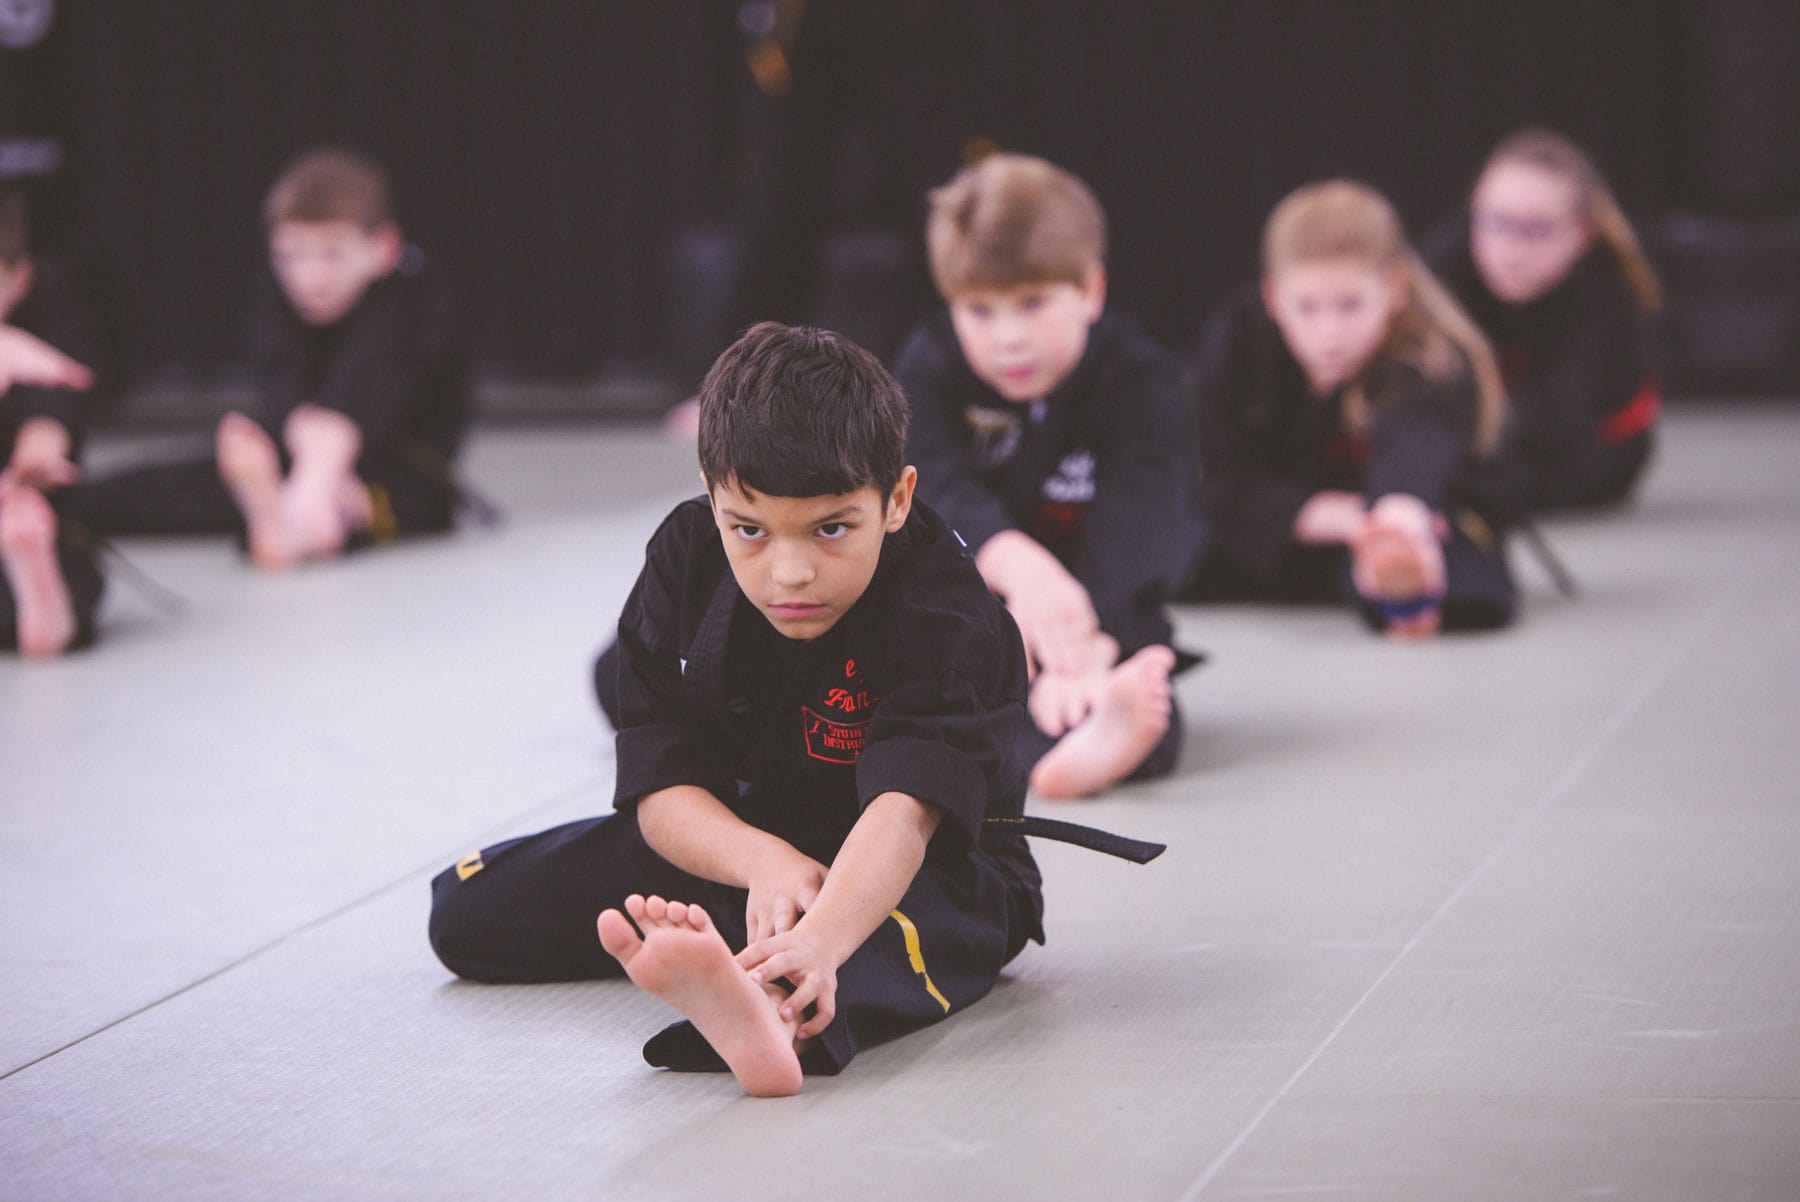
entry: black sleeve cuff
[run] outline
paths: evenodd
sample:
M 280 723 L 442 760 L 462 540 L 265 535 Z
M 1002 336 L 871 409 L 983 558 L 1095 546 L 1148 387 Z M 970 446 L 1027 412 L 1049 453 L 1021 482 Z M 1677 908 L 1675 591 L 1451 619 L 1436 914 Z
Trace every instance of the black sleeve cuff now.
M 988 785 L 984 774 L 973 761 L 942 741 L 900 737 L 883 740 L 868 747 L 857 760 L 856 776 L 859 804 L 865 807 L 884 792 L 900 792 L 941 810 L 953 821 L 959 844 L 973 848 L 986 813 Z

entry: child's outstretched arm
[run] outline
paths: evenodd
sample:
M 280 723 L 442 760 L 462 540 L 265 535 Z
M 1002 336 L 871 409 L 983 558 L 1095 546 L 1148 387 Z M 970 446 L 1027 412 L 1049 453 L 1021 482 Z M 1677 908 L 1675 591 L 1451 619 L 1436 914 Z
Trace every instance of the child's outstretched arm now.
M 836 971 L 893 911 L 922 865 L 927 845 L 943 816 L 943 811 L 902 792 L 886 792 L 871 800 L 838 852 L 816 899 L 792 930 L 751 943 L 737 959 L 759 984 L 785 978 L 796 987 L 779 1011 L 784 1021 L 792 1020 L 812 1004 L 817 1012 L 796 1031 L 799 1038 L 810 1038 L 822 1032 L 835 1016 Z
M 1008 530 L 996 534 L 981 546 L 974 559 L 988 587 L 1003 597 L 1018 626 L 1027 651 L 1038 668 L 1066 674 L 1079 673 L 1088 659 L 1094 637 L 1100 632 L 1099 619 L 1085 587 L 1047 549 L 1023 532 Z
M 640 830 L 650 847 L 671 864 L 696 876 L 750 891 L 745 914 L 750 943 L 793 929 L 801 914 L 811 909 L 826 878 L 826 868 L 777 836 L 742 821 L 706 789 L 685 785 L 668 788 L 644 797 L 636 806 Z
M 4 396 L 15 385 L 81 390 L 89 388 L 94 382 L 93 372 L 89 368 L 42 339 L 26 331 L 10 325 L 0 324 L 0 396 Z

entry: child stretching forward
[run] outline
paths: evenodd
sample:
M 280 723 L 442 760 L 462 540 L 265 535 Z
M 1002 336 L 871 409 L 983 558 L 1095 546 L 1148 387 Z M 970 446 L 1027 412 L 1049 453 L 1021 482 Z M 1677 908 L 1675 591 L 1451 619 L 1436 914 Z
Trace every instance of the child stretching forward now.
M 1166 775 L 1177 759 L 1182 734 L 1168 679 L 1176 663 L 1164 601 L 1186 569 L 1193 540 L 1187 521 L 1191 417 L 1179 367 L 1128 318 L 1105 312 L 1105 216 L 1079 179 L 1040 159 L 1002 153 L 966 169 L 932 194 L 926 234 L 932 271 L 948 310 L 914 333 L 895 366 L 915 412 L 909 453 L 919 468 L 922 493 L 972 547 L 982 576 L 1013 613 L 1034 666 L 1026 747 L 1033 787 L 1046 797 L 1080 797 L 1124 779 Z
M 644 1047 L 650 1064 L 685 1070 L 729 1068 L 752 1095 L 794 1094 L 805 1072 L 838 1073 L 862 1047 L 941 1020 L 981 998 L 1028 940 L 1042 940 L 1040 875 L 1021 837 L 1025 780 L 1017 749 L 1026 684 L 1018 633 L 949 528 L 914 497 L 915 469 L 904 464 L 907 401 L 892 377 L 866 352 L 828 333 L 766 323 L 752 329 L 717 360 L 700 391 L 699 453 L 707 494 L 678 506 L 648 543 L 645 566 L 619 620 L 614 691 L 618 709 L 616 813 L 512 840 L 470 855 L 436 878 L 429 934 L 438 957 L 461 977 L 520 983 L 626 975 L 686 1017 Z

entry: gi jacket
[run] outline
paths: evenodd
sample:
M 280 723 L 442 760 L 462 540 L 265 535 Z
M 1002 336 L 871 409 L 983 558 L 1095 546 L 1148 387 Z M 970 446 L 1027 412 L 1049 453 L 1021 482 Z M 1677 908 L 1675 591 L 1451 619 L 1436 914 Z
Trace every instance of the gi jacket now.
M 1027 685 L 1022 643 L 1010 618 L 987 590 L 964 547 L 936 514 L 916 500 L 903 529 L 886 536 L 875 575 L 864 594 L 828 633 L 807 643 L 788 640 L 744 597 L 732 574 L 707 500 L 697 497 L 677 507 L 650 540 L 643 569 L 620 618 L 616 808 L 627 812 L 646 795 L 678 784 L 703 787 L 742 818 L 828 865 L 867 803 L 884 792 L 899 791 L 944 811 L 926 859 L 966 854 L 977 845 L 1035 885 L 1037 875 L 1021 837 L 983 830 L 984 819 L 1021 816 L 1027 780 L 1017 751 Z
M 1655 385 L 1654 323 L 1640 310 L 1613 255 L 1596 245 L 1545 295 L 1519 306 L 1493 296 L 1472 261 L 1466 230 L 1437 257 L 1442 278 L 1491 341 L 1507 387 L 1511 411 L 1510 447 L 1529 471 L 1530 502 L 1558 504 L 1595 498 L 1605 490 L 1600 446 L 1649 434 L 1660 406 L 1660 389 Z
M 1066 380 L 1043 400 L 1029 404 L 1009 402 L 976 377 L 963 355 L 946 311 L 913 333 L 894 367 L 913 407 L 908 456 L 919 472 L 919 490 L 976 550 L 1000 531 L 1019 529 L 1049 549 L 1088 591 L 1104 630 L 1120 642 L 1122 656 L 1171 639 L 1172 629 L 1161 607 L 1188 568 L 1197 534 L 1190 523 L 1189 474 L 1193 447 L 1191 409 L 1180 366 L 1127 317 L 1107 312 L 1090 328 L 1085 354 Z
M 288 304 L 271 270 L 262 272 L 248 319 L 247 342 L 264 423 L 278 440 L 287 415 L 308 402 L 338 412 L 354 421 L 363 438 L 362 464 L 390 456 L 406 457 L 425 447 L 443 464 L 455 456 L 468 415 L 468 384 L 463 345 L 448 291 L 417 248 L 408 246 L 394 272 L 371 283 L 351 311 L 331 326 L 314 326 L 301 319 Z
M 1485 513 L 1492 507 L 1479 500 L 1480 465 L 1473 455 L 1479 401 L 1470 374 L 1438 382 L 1401 363 L 1377 364 L 1366 382 L 1373 412 L 1365 435 L 1346 429 L 1341 389 L 1328 397 L 1317 397 L 1254 290 L 1222 312 L 1208 332 L 1198 390 L 1202 504 L 1217 551 L 1260 578 L 1273 578 L 1292 539 L 1292 523 L 1307 500 L 1321 490 L 1345 490 L 1375 498 L 1395 492 L 1415 496 L 1439 512 L 1458 504 Z
M 6 323 L 35 336 L 100 375 L 97 338 L 67 272 L 45 256 L 36 256 L 33 287 L 6 318 Z M 18 383 L 0 397 L 0 467 L 10 455 L 21 427 L 34 416 L 57 420 L 69 433 L 71 441 L 70 460 L 79 459 L 84 433 L 83 410 L 86 397 L 99 391 L 99 383 L 87 393 Z

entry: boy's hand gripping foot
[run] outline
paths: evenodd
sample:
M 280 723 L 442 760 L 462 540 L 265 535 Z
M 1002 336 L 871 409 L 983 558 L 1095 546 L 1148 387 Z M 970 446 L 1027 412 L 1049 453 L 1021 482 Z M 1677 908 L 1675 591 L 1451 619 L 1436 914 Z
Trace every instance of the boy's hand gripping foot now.
M 1164 645 L 1145 648 L 1110 671 L 1092 713 L 1038 762 L 1031 775 L 1031 785 L 1042 797 L 1064 799 L 1092 794 L 1128 776 L 1166 733 L 1171 719 L 1172 701 L 1169 677 L 1176 661 L 1173 651 Z
M 282 479 L 279 453 L 271 437 L 251 419 L 234 412 L 224 416 L 217 429 L 217 461 L 220 474 L 245 520 L 250 557 L 256 566 L 270 571 L 291 567 L 299 558 L 288 532 L 282 499 Z
M 1440 606 L 1445 584 L 1445 571 L 1441 546 L 1428 526 L 1421 528 L 1417 522 L 1372 520 L 1353 546 L 1353 576 L 1358 592 L 1375 606 L 1382 616 L 1387 634 L 1404 639 L 1430 638 L 1438 633 L 1441 618 Z
M 799 1020 L 784 1022 L 777 1011 L 787 994 L 775 985 L 758 985 L 740 966 L 704 911 L 699 906 L 632 894 L 624 907 L 643 934 L 641 938 L 619 910 L 609 909 L 598 916 L 599 938 L 606 950 L 620 961 L 635 984 L 667 1002 L 693 1023 L 750 1094 L 761 1097 L 789 1096 L 801 1090 L 802 1074 L 794 1046 Z

